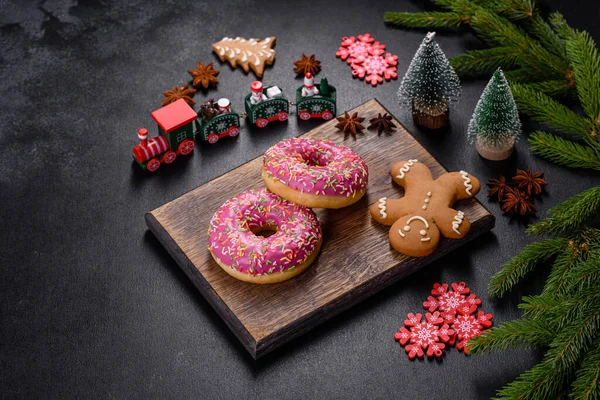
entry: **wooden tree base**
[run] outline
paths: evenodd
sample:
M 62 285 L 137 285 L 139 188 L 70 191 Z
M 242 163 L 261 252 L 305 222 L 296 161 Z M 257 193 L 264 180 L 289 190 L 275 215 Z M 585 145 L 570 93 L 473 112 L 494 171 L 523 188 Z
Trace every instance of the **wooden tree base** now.
M 449 121 L 449 108 L 450 107 L 446 106 L 446 110 L 442 114 L 436 115 L 432 115 L 424 111 L 422 111 L 416 108 L 413 101 L 412 115 L 414 122 L 418 125 L 425 128 L 434 130 L 442 128 L 448 125 Z
M 483 146 L 478 139 L 476 142 L 476 149 L 481 157 L 493 161 L 499 161 L 507 159 L 512 155 L 514 148 L 514 140 L 504 146 L 498 147 Z

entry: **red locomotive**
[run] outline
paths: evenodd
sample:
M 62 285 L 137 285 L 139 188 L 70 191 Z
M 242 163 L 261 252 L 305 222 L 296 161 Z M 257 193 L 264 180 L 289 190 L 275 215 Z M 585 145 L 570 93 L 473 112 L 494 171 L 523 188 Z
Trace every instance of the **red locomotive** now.
M 162 163 L 169 164 L 173 162 L 178 155 L 187 155 L 191 153 L 195 147 L 194 136 L 194 122 L 198 116 L 194 110 L 182 99 L 176 101 L 151 113 L 152 118 L 157 122 L 159 134 L 148 141 L 148 132 L 146 128 L 139 129 L 138 136 L 141 143 L 133 148 L 133 156 L 135 160 L 142 168 L 152 172 L 157 170 Z

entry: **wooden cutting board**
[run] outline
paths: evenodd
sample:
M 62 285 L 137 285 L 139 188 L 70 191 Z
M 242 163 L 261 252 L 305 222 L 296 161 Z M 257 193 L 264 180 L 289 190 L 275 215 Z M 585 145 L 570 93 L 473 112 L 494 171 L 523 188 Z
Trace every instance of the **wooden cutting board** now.
M 324 233 L 322 250 L 316 261 L 303 273 L 288 281 L 270 285 L 256 285 L 236 280 L 226 273 L 215 263 L 208 250 L 206 232 L 212 215 L 229 198 L 243 191 L 264 186 L 260 176 L 262 157 L 253 160 L 209 182 L 146 214 L 146 222 L 149 227 L 212 306 L 237 336 L 254 358 L 262 356 L 344 310 L 493 228 L 496 219 L 475 199 L 461 201 L 454 207 L 463 211 L 472 223 L 471 231 L 466 238 L 459 240 L 442 239 L 438 248 L 431 256 L 420 258 L 411 258 L 393 251 L 388 242 L 388 227 L 377 224 L 370 217 L 368 207 L 381 197 L 400 198 L 403 190 L 392 182 L 389 173 L 390 166 L 399 160 L 416 159 L 430 167 L 435 178 L 447 171 L 394 119 L 399 129 L 390 136 L 367 130 L 354 141 L 335 128 L 335 119 L 319 126 L 302 136 L 320 139 L 328 139 L 351 148 L 364 158 L 369 168 L 369 184 L 367 193 L 357 204 L 338 210 L 315 209 Z M 371 100 L 353 110 L 367 120 L 387 111 L 377 100 Z

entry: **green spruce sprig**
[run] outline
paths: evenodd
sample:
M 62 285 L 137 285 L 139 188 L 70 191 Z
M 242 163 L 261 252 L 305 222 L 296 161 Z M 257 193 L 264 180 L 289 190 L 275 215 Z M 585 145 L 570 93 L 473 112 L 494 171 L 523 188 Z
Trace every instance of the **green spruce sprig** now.
M 568 395 L 575 399 L 593 399 L 600 394 L 599 365 L 597 364 L 600 341 L 600 230 L 588 227 L 587 223 L 600 216 L 600 186 L 588 190 L 551 209 L 545 221 L 530 226 L 528 234 L 548 234 L 554 236 L 530 244 L 506 264 L 490 281 L 489 291 L 492 296 L 501 297 L 513 288 L 538 265 L 550 263 L 550 272 L 542 293 L 536 296 L 525 296 L 519 307 L 525 312 L 521 319 L 506 322 L 472 339 L 468 344 L 470 353 L 479 354 L 502 350 L 516 346 L 535 346 L 547 349 L 543 359 L 535 366 L 498 391 L 498 399 L 540 399 L 557 398 Z
M 470 51 L 449 59 L 458 75 L 476 77 L 488 75 L 500 67 L 504 70 L 520 112 L 529 116 L 554 132 L 538 131 L 528 139 L 533 152 L 556 163 L 573 168 L 600 169 L 600 58 L 596 45 L 587 32 L 575 30 L 568 25 L 560 13 L 552 13 L 547 21 L 540 16 L 534 0 L 436 0 L 435 3 L 445 10 L 425 13 L 405 13 L 387 12 L 384 17 L 385 21 L 398 26 L 416 28 L 471 27 L 488 48 Z M 577 113 L 551 97 L 562 97 L 572 95 L 577 96 L 585 115 Z

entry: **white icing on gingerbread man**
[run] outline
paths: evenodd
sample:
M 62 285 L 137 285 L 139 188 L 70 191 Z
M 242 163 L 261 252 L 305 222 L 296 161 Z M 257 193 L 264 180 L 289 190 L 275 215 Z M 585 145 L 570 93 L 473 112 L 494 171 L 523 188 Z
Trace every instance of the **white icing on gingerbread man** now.
M 393 180 L 405 189 L 404 198 L 396 199 L 382 198 L 371 207 L 371 215 L 377 221 L 385 225 L 392 226 L 389 232 L 389 237 L 392 247 L 401 253 L 411 256 L 425 256 L 431 254 L 437 246 L 441 236 L 453 239 L 458 239 L 466 236 L 470 229 L 470 223 L 464 212 L 453 209 L 452 205 L 457 201 L 473 197 L 480 190 L 480 183 L 476 178 L 464 171 L 447 173 L 434 180 L 430 171 L 427 166 L 413 159 L 396 163 L 390 171 Z M 423 225 L 421 229 L 415 228 L 415 224 Z M 385 208 L 382 215 L 382 203 Z

